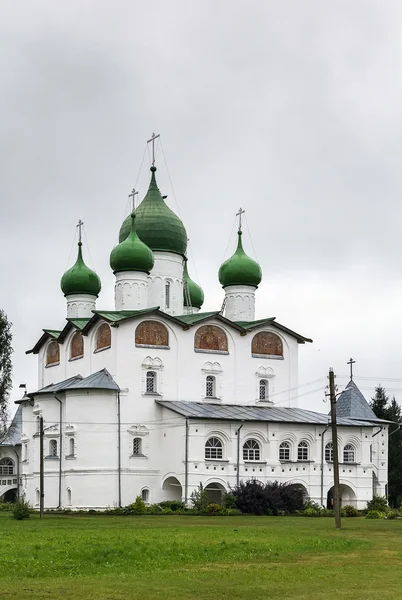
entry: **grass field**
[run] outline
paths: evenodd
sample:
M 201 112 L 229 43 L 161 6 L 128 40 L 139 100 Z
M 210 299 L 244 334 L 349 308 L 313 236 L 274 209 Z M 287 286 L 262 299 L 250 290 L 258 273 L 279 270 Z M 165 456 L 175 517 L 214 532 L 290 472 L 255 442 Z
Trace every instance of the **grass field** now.
M 42 522 L 36 514 L 27 521 L 13 521 L 7 513 L 0 513 L 0 599 L 45 599 L 110 600 L 138 598 L 142 600 L 159 599 L 245 599 L 256 600 L 277 599 L 320 600 L 329 598 L 363 600 L 377 599 L 398 600 L 402 598 L 402 521 L 366 520 L 361 518 L 343 519 L 343 531 L 335 531 L 332 518 L 262 517 L 225 517 L 151 516 L 147 517 L 63 516 L 47 515 Z

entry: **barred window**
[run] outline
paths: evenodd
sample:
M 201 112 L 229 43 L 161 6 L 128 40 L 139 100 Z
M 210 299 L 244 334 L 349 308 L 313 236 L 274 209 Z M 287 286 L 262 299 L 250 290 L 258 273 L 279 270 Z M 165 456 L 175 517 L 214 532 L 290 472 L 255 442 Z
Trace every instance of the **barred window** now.
M 53 439 L 49 441 L 49 456 L 56 457 L 58 456 L 58 447 L 57 440 Z
M 259 399 L 262 400 L 268 400 L 269 390 L 269 385 L 268 380 L 264 379 L 261 379 L 259 383 Z
M 290 460 L 290 444 L 287 442 L 282 442 L 279 447 L 279 460 Z
M 249 461 L 260 460 L 260 446 L 258 442 L 254 439 L 250 439 L 245 442 L 243 446 L 243 460 Z
M 205 393 L 206 397 L 215 397 L 216 393 L 216 380 L 215 376 L 209 375 L 206 378 L 206 389 Z
M 355 462 L 355 449 L 353 445 L 352 444 L 348 444 L 344 446 L 343 457 L 343 462 L 347 463 L 351 463 Z
M 301 441 L 298 446 L 298 460 L 300 461 L 304 461 L 308 460 L 309 456 L 309 447 L 307 442 L 305 441 Z
M 14 473 L 14 463 L 12 459 L 6 457 L 0 460 L 0 475 L 13 475 Z
M 137 456 L 141 456 L 142 454 L 142 442 L 141 438 L 134 438 L 133 443 L 133 455 Z
M 207 441 L 205 445 L 205 459 L 223 459 L 223 446 L 221 440 L 215 437 L 210 437 Z
M 147 371 L 146 376 L 146 393 L 156 393 L 157 389 L 156 382 L 156 372 L 154 371 Z
M 329 462 L 332 462 L 333 460 L 333 446 L 332 442 L 328 442 L 325 447 L 325 460 Z
M 37 416 L 36 419 L 36 433 L 40 433 L 40 426 L 41 420 L 40 416 Z

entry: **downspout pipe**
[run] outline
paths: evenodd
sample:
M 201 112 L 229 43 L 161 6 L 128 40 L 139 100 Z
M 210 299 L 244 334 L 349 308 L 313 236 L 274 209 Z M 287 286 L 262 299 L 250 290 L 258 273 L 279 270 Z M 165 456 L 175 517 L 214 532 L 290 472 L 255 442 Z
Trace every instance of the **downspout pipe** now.
M 58 497 L 58 504 L 57 508 L 61 509 L 62 503 L 62 453 L 63 449 L 62 444 L 62 401 L 58 398 L 56 393 L 54 393 L 54 397 L 59 403 L 59 474 Z
M 21 453 L 19 454 L 18 455 L 17 449 L 17 445 L 13 445 L 13 449 L 16 456 L 17 461 L 17 499 L 19 502 L 20 498 L 20 460 L 22 455 L 22 451 L 21 445 L 18 446 L 21 448 Z
M 324 436 L 329 426 L 327 426 L 323 431 L 321 435 L 321 506 L 323 506 L 323 500 L 324 480 L 324 473 L 323 469 L 324 459 Z
M 236 475 L 236 483 L 237 487 L 239 486 L 240 482 L 240 432 L 244 424 L 244 421 L 242 421 L 240 426 L 239 427 L 236 432 L 237 438 L 237 459 L 236 466 L 237 470 Z
M 185 480 L 184 501 L 185 505 L 187 505 L 188 499 L 188 469 L 189 447 L 189 419 L 190 418 L 186 417 L 185 428 L 185 456 L 184 460 L 185 472 Z
M 118 507 L 121 507 L 122 503 L 121 484 L 121 409 L 120 394 L 120 390 L 117 393 L 117 417 L 118 433 L 117 431 L 118 437 L 118 494 Z

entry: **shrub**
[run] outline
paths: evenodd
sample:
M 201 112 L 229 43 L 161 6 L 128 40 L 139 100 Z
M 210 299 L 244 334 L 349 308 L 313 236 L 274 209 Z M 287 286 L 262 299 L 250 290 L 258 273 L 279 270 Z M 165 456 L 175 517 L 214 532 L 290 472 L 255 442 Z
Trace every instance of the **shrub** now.
M 334 517 L 334 512 L 332 509 L 322 508 L 320 512 L 320 516 L 325 517 Z
M 263 485 L 254 480 L 244 482 L 240 482 L 239 486 L 232 490 L 232 493 L 235 498 L 237 507 L 241 512 L 259 515 L 270 515 L 291 514 L 303 509 L 304 505 L 303 491 L 299 488 L 285 483 L 273 482 L 269 482 Z
M 300 513 L 307 517 L 320 517 L 321 515 L 321 509 L 313 507 L 308 507 L 303 511 Z
M 148 507 L 147 507 L 146 511 L 147 513 L 152 515 L 161 514 L 162 512 L 162 508 L 160 504 L 153 504 Z
M 375 510 L 369 510 L 367 513 L 365 518 L 368 519 L 380 519 L 384 517 L 384 514 L 379 511 Z
M 233 493 L 226 493 L 223 495 L 222 502 L 222 507 L 228 509 L 236 509 L 236 499 Z
M 392 509 L 387 515 L 387 519 L 397 519 L 401 518 L 401 514 L 398 509 Z
M 374 495 L 372 499 L 373 500 L 368 501 L 367 504 L 367 510 L 368 512 L 373 511 L 377 511 L 383 513 L 387 513 L 390 509 L 386 498 L 387 497 Z
M 146 506 L 141 497 L 142 496 L 137 496 L 135 502 L 129 506 L 133 507 L 132 508 L 134 514 L 144 514 L 146 511 Z
M 168 501 L 163 501 L 159 503 L 159 505 L 162 509 L 166 508 L 170 508 L 173 512 L 182 511 L 184 511 L 186 507 L 184 503 L 180 501 L 175 500 L 171 501 L 167 500 Z
M 192 503 L 194 508 L 200 511 L 205 510 L 209 504 L 208 497 L 207 493 L 201 482 L 199 487 L 191 493 L 190 499 Z
M 341 517 L 358 517 L 359 515 L 359 511 L 354 507 L 350 505 L 346 505 L 341 508 L 340 514 L 341 512 Z
M 12 518 L 17 520 L 21 520 L 28 519 L 30 516 L 30 508 L 28 503 L 23 500 L 18 500 L 13 504 L 12 509 Z
M 1 502 L 0 500 L 0 512 L 3 511 L 10 511 L 12 510 L 12 506 L 11 503 Z
M 222 507 L 220 504 L 214 503 L 209 503 L 207 507 L 207 513 L 210 515 L 217 515 L 221 513 L 222 511 Z

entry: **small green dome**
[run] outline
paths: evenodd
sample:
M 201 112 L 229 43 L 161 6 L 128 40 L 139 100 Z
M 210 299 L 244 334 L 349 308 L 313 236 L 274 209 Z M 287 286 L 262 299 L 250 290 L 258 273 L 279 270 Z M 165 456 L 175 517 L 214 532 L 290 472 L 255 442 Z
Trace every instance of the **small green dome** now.
M 232 285 L 244 285 L 253 286 L 257 288 L 262 278 L 262 272 L 258 263 L 246 255 L 243 249 L 241 238 L 242 233 L 240 229 L 238 232 L 238 245 L 235 254 L 222 264 L 219 270 L 219 280 L 223 288 Z
M 187 235 L 186 230 L 182 222 L 166 204 L 157 186 L 155 176 L 156 167 L 151 167 L 152 176 L 148 191 L 143 200 L 136 210 L 136 230 L 139 237 L 152 251 L 163 251 L 176 253 L 184 256 L 187 248 Z M 119 238 L 120 242 L 124 241 L 130 233 L 131 223 L 130 216 L 125 219 L 120 229 Z
M 134 212 L 130 216 L 130 232 L 128 236 L 112 250 L 110 257 L 110 265 L 114 273 L 122 271 L 139 271 L 149 273 L 153 267 L 154 259 L 151 249 L 144 243 L 139 238 L 136 231 L 136 216 Z
M 201 308 L 204 301 L 204 294 L 202 288 L 190 278 L 188 273 L 187 266 L 187 260 L 185 259 L 184 265 L 183 280 L 183 284 L 187 286 L 191 306 L 197 308 Z M 183 288 L 183 294 L 184 306 L 189 307 L 187 295 L 184 287 Z
M 78 255 L 76 263 L 70 269 L 66 271 L 62 278 L 60 283 L 63 294 L 67 296 L 74 294 L 87 294 L 95 296 L 99 295 L 101 288 L 101 281 L 97 274 L 92 270 L 88 268 L 84 262 L 82 255 L 82 244 L 81 240 L 78 244 Z

